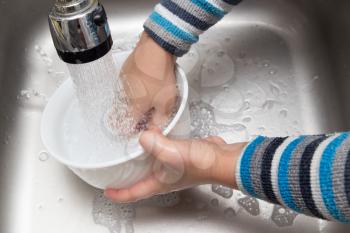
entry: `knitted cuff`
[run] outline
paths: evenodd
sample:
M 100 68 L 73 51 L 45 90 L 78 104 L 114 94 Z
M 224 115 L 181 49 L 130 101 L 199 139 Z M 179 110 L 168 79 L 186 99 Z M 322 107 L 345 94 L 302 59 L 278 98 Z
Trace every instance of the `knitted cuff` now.
M 144 29 L 159 45 L 172 54 L 179 57 L 187 53 L 193 43 L 197 42 L 200 34 L 201 34 L 215 24 L 229 12 L 234 5 L 238 4 L 242 0 L 162 0 L 160 4 L 157 4 L 154 10 L 144 24 Z
M 327 135 L 301 136 L 282 138 L 270 138 L 259 136 L 249 143 L 242 153 L 238 161 L 236 169 L 236 181 L 239 189 L 248 195 L 290 208 L 295 211 L 320 218 L 347 223 L 350 221 L 350 179 L 350 133 L 337 133 L 339 134 Z

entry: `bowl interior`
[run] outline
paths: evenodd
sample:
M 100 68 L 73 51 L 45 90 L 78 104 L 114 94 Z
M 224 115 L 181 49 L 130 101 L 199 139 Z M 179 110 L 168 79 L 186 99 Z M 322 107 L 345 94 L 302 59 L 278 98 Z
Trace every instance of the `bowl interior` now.
M 71 106 L 76 99 L 74 87 L 72 80 L 68 79 L 59 87 L 50 99 L 44 111 L 41 123 L 41 135 L 43 143 L 51 155 L 60 162 L 71 167 L 85 169 L 91 169 L 102 168 L 116 165 L 141 156 L 145 153 L 137 141 L 131 153 L 114 156 L 112 160 L 93 162 L 87 160 L 86 162 L 78 161 L 80 162 L 75 161 L 69 151 L 65 142 L 64 133 L 64 120 Z M 163 135 L 168 135 L 174 129 L 186 107 L 188 98 L 188 85 L 185 73 L 182 70 L 178 65 L 176 68 L 176 75 L 178 88 L 181 101 L 177 112 L 171 121 L 163 131 Z M 119 69 L 130 53 L 130 52 L 124 52 L 115 54 L 116 63 Z

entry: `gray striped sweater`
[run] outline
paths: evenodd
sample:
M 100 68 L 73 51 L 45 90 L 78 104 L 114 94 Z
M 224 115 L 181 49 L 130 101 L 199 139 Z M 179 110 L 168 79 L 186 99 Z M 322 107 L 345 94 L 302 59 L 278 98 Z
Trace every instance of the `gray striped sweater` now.
M 240 156 L 236 171 L 236 178 L 239 189 L 249 195 L 285 206 L 295 211 L 320 218 L 348 223 L 350 218 L 350 133 L 339 133 L 331 135 L 303 136 L 280 138 L 270 138 L 259 136 L 249 143 Z M 241 0 L 162 0 L 156 7 L 144 25 L 145 31 L 163 48 L 176 56 L 181 56 L 187 52 L 192 44 L 197 42 L 200 34 L 207 30 L 222 18 L 235 5 Z

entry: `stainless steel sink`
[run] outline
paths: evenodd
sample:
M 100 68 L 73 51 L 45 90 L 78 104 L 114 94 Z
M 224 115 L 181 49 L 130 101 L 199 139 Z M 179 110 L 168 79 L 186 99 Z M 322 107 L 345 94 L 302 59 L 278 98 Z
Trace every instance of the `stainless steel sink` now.
M 179 193 L 155 198 L 132 205 L 118 205 L 110 203 L 101 196 L 101 192 L 83 183 L 66 168 L 49 157 L 41 142 L 39 128 L 42 112 L 49 97 L 68 75 L 65 64 L 60 61 L 53 47 L 47 24 L 47 13 L 52 1 L 0 0 L 0 160 L 0 233 L 137 232 L 276 232 L 349 232 L 350 228 L 344 225 L 321 221 L 293 213 L 217 186 L 203 186 Z M 346 0 L 265 0 L 245 0 L 221 22 L 202 37 L 201 41 L 183 61 L 197 60 L 196 67 L 189 71 L 189 76 L 192 88 L 192 115 L 200 117 L 197 109 L 205 108 L 208 114 L 215 114 L 215 121 L 199 122 L 193 118 L 193 136 L 203 136 L 207 134 L 219 134 L 231 142 L 249 139 L 253 134 L 280 135 L 306 133 L 323 133 L 349 130 L 350 126 L 350 93 L 347 89 L 350 85 L 350 2 Z M 157 1 L 135 0 L 131 1 L 105 0 L 104 4 L 108 13 L 116 50 L 131 49 L 141 31 L 143 22 Z M 211 72 L 213 78 L 221 76 L 203 66 L 205 59 L 213 53 L 223 53 L 229 57 L 234 67 L 231 80 L 222 87 L 203 87 L 203 72 Z M 227 112 L 227 107 L 239 107 L 238 113 Z M 222 95 L 223 91 L 228 91 L 228 95 Z

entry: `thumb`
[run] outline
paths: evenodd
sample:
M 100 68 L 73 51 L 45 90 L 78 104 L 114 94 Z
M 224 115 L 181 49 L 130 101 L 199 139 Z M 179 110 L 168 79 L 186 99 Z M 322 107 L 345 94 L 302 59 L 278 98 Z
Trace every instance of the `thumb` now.
M 161 132 L 158 128 L 154 128 L 154 129 L 143 132 L 140 137 L 140 143 L 146 152 L 152 154 L 160 154 L 161 152 L 163 147 L 164 147 L 168 140 L 165 136 L 163 136 Z
M 142 145 L 146 152 L 155 157 L 160 161 L 164 163 L 171 164 L 176 164 L 181 158 L 181 154 L 179 148 L 180 148 L 176 141 L 171 140 L 161 134 L 161 132 L 153 130 L 149 130 L 151 131 L 146 131 L 141 135 L 140 140 L 140 144 Z

